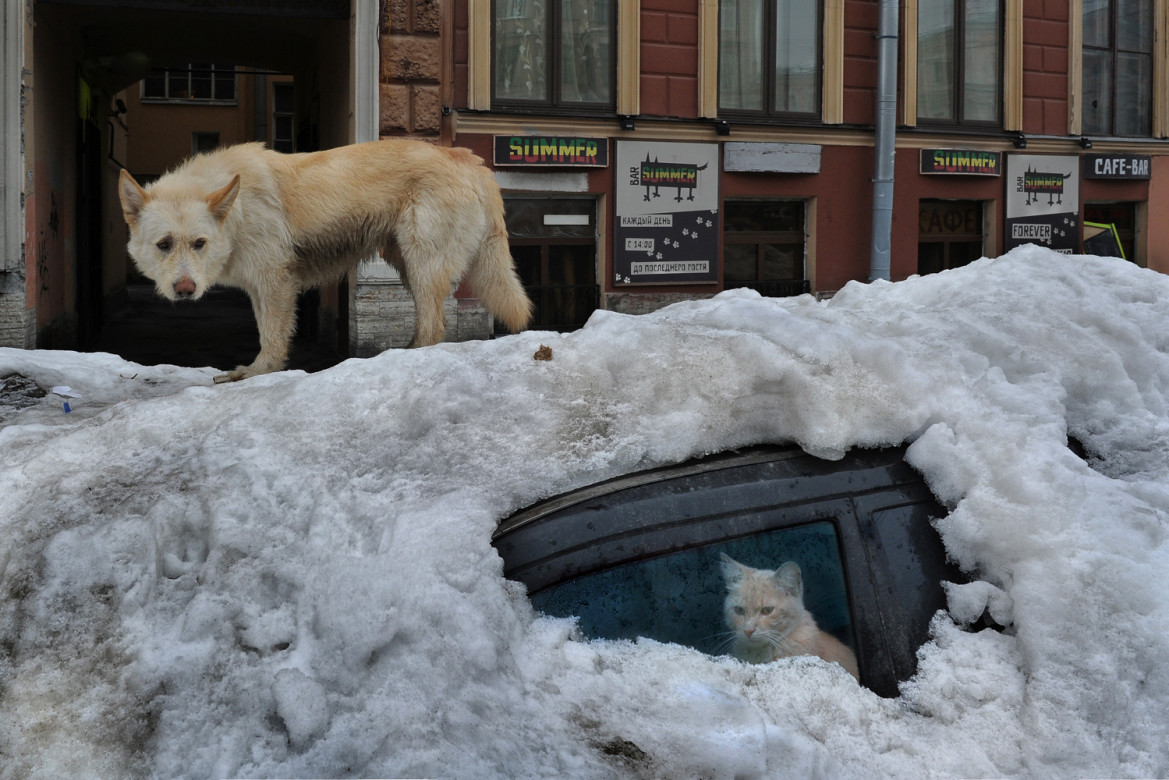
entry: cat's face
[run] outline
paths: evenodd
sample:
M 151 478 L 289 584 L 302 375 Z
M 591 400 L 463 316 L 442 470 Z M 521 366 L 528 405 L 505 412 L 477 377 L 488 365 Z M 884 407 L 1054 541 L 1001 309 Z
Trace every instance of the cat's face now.
M 797 564 L 789 562 L 774 571 L 755 569 L 739 563 L 724 554 L 722 558 L 722 568 L 727 587 L 724 612 L 727 627 L 734 633 L 736 645 L 749 649 L 770 647 L 776 651 L 776 655 L 788 655 L 792 652 L 784 646 L 787 635 L 797 627 L 804 613 L 802 599 L 802 575 Z

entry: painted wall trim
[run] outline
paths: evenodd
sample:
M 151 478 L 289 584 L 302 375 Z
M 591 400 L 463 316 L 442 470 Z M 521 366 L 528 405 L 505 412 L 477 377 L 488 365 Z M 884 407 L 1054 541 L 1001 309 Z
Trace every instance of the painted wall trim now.
M 22 92 L 25 52 L 25 9 L 31 6 L 23 0 L 3 0 L 0 9 L 0 32 L 3 36 L 3 60 L 0 64 L 0 187 L 0 306 L 0 346 L 31 348 L 34 344 L 35 334 L 29 326 L 30 316 L 26 310 L 24 252 L 25 209 L 23 204 L 24 178 Z

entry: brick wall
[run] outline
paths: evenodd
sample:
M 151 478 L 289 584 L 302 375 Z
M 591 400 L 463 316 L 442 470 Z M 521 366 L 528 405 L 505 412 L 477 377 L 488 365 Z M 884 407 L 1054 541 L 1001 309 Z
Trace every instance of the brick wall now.
M 385 136 L 408 136 L 437 137 L 440 131 L 441 115 L 440 79 L 443 50 L 441 44 L 441 0 L 388 0 L 383 6 L 379 41 L 381 53 L 380 70 L 380 135 Z
M 1023 133 L 1028 134 L 1066 135 L 1068 131 L 1068 0 L 1027 0 L 1024 4 L 1023 57 Z
M 698 116 L 698 0 L 641 0 L 641 44 L 640 113 L 644 115 L 694 118 Z
M 879 20 L 879 6 L 876 0 L 850 0 L 844 4 L 844 22 L 843 119 L 845 123 L 870 125 L 874 123 L 874 107 L 877 72 L 877 46 L 875 38 Z

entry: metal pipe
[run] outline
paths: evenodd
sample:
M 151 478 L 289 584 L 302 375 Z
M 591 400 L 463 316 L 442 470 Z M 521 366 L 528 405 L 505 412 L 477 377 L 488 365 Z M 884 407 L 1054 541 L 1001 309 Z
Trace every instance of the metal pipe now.
M 869 281 L 890 280 L 890 259 L 895 159 L 895 128 L 897 93 L 898 23 L 898 0 L 880 0 L 878 34 L 878 89 L 876 99 L 876 118 L 874 144 L 874 164 L 872 238 Z

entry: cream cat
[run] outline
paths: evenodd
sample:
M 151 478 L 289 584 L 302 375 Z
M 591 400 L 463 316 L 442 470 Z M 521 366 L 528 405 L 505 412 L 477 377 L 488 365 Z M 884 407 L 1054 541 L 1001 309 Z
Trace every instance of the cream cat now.
M 814 618 L 804 607 L 802 574 L 798 564 L 788 561 L 775 571 L 756 569 L 744 565 L 722 553 L 721 563 L 727 591 L 724 609 L 726 623 L 733 633 L 734 655 L 740 659 L 752 663 L 766 663 L 780 658 L 801 655 L 815 655 L 827 661 L 838 663 L 859 680 L 857 661 L 852 651 L 837 639 L 819 628 Z

